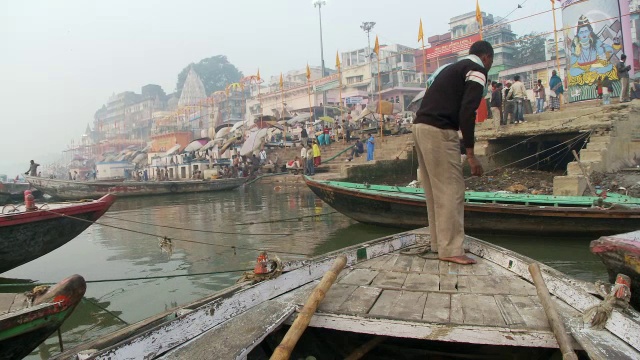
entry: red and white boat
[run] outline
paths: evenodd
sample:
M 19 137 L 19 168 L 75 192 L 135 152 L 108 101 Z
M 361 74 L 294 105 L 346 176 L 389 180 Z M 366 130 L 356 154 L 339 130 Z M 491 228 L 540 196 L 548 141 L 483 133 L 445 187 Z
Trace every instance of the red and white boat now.
M 86 202 L 71 202 L 46 204 L 35 206 L 33 210 L 27 210 L 24 204 L 16 207 L 10 205 L 4 206 L 0 215 L 0 273 L 10 270 L 42 256 L 60 247 L 76 237 L 97 220 L 106 212 L 116 199 L 114 195 L 108 194 L 97 200 Z

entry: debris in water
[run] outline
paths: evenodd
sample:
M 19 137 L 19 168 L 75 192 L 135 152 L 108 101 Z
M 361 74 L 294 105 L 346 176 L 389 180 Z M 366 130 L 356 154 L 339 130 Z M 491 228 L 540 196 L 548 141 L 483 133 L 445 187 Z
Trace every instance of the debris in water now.
M 161 249 L 161 252 L 165 252 L 167 253 L 169 257 L 171 257 L 173 252 L 173 245 L 171 239 L 165 236 L 164 238 L 158 238 L 159 242 L 159 245 Z

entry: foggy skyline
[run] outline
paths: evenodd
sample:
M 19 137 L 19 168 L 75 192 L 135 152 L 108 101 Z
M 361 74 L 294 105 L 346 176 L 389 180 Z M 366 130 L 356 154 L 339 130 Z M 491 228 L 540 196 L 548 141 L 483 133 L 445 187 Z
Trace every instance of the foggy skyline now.
M 140 90 L 146 84 L 158 84 L 168 93 L 174 92 L 178 73 L 190 63 L 216 55 L 226 55 L 230 62 L 246 75 L 255 74 L 259 67 L 263 78 L 307 66 L 320 66 L 320 49 L 318 11 L 309 0 L 184 1 L 179 4 L 145 0 L 132 2 L 117 0 L 106 2 L 75 1 L 5 1 L 0 7 L 0 45 L 3 50 L 0 59 L 0 104 L 2 111 L 0 118 L 4 150 L 0 162 L 0 172 L 12 176 L 27 169 L 30 158 L 42 163 L 61 153 L 73 139 L 78 140 L 89 123 L 93 128 L 93 114 L 115 93 Z M 363 21 L 375 21 L 371 42 L 378 35 L 381 43 L 419 47 L 417 36 L 419 20 L 423 21 L 425 37 L 448 32 L 449 18 L 475 10 L 476 0 L 452 0 L 445 2 L 408 0 L 391 3 L 373 0 L 328 0 L 322 11 L 325 66 L 334 68 L 336 51 L 344 52 L 368 46 L 366 34 L 359 27 Z M 523 8 L 515 10 L 518 3 L 505 0 L 480 0 L 483 12 L 513 20 L 550 9 L 549 0 L 522 0 Z M 516 34 L 553 30 L 552 15 L 548 13 L 510 24 Z M 560 11 L 556 11 L 559 27 L 561 23 Z

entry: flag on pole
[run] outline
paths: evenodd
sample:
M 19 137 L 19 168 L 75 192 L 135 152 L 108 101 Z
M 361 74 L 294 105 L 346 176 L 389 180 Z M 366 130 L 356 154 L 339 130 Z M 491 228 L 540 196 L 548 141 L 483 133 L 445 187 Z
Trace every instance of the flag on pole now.
M 258 81 L 262 80 L 261 79 L 260 75 L 260 71 L 258 67 L 257 76 L 256 74 L 257 80 Z
M 423 26 L 421 18 L 420 21 L 418 35 L 418 41 L 423 41 L 424 39 Z
M 377 55 L 379 56 L 379 42 L 377 34 L 376 36 L 375 43 L 373 51 Z
M 308 63 L 307 65 L 306 68 L 306 77 L 309 82 L 311 75 L 311 73 L 310 68 Z
M 339 70 L 340 70 L 341 65 L 338 50 L 336 53 L 336 69 Z
M 552 6 L 555 6 L 555 0 L 551 0 Z
M 279 85 L 281 90 L 284 88 L 283 77 L 281 72 L 280 77 Z
M 478 24 L 480 27 L 481 28 L 483 24 L 483 19 L 479 4 L 479 0 L 476 0 L 476 20 Z

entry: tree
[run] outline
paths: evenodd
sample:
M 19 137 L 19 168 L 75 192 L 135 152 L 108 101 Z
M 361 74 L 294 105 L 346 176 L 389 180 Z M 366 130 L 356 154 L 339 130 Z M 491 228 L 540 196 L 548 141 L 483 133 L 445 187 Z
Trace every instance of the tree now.
M 516 50 L 514 54 L 514 66 L 516 67 L 538 63 L 542 62 L 546 60 L 545 51 L 546 41 L 546 37 L 541 35 L 540 33 L 532 32 L 532 33 L 525 35 L 519 37 L 516 44 L 515 43 Z
M 217 55 L 212 57 L 206 58 L 197 63 L 192 63 L 187 66 L 178 74 L 178 78 L 176 88 L 179 94 L 181 92 L 188 73 L 192 66 L 199 76 L 203 83 L 208 96 L 215 91 L 224 90 L 227 84 L 238 82 L 244 75 L 234 65 L 230 63 L 225 55 Z

